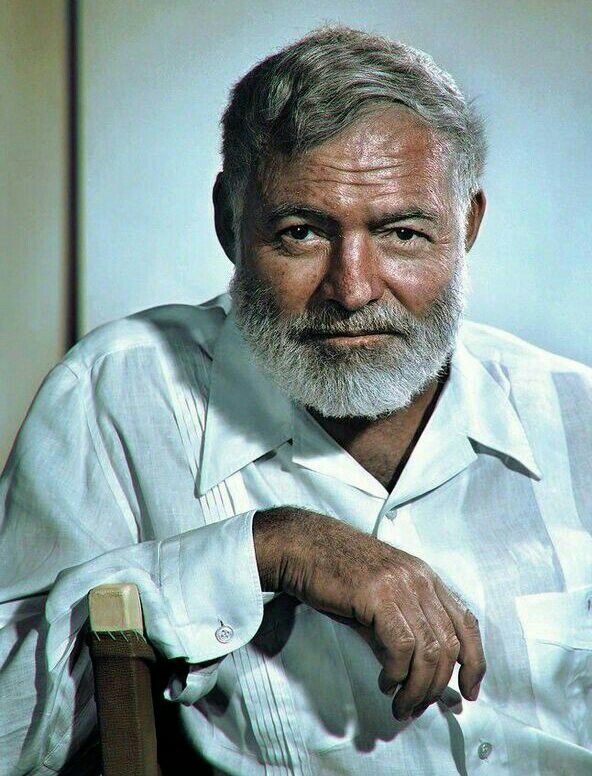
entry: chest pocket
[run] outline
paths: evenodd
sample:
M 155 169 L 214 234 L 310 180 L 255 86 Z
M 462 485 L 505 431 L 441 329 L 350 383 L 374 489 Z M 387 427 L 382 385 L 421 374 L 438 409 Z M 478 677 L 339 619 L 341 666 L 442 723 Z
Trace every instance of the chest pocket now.
M 333 622 L 326 616 L 283 594 L 267 605 L 263 623 L 253 640 L 233 654 L 245 702 L 256 737 L 267 762 L 277 766 L 288 767 L 290 773 L 310 773 L 309 752 L 318 754 L 345 743 L 350 739 L 355 728 L 355 706 L 350 682 Z
M 592 747 L 592 584 L 563 592 L 521 596 L 516 599 L 516 606 L 528 650 L 532 684 L 540 724 L 543 730 L 583 747 Z

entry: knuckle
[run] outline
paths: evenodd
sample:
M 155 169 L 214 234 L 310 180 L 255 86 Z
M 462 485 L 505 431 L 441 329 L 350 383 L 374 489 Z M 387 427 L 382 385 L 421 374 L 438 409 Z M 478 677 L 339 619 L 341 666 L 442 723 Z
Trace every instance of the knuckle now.
M 430 665 L 434 665 L 438 663 L 440 658 L 441 651 L 440 644 L 436 641 L 431 641 L 426 643 L 423 649 L 423 660 Z
M 463 624 L 467 629 L 478 632 L 479 630 L 479 624 L 478 620 L 471 610 L 467 608 L 464 613 L 463 618 Z
M 445 592 L 445 593 L 456 605 L 460 611 L 464 612 L 468 607 L 467 603 L 461 595 L 456 590 L 445 585 L 441 581 L 441 586 Z
M 432 591 L 433 587 L 433 581 L 431 577 L 427 570 L 421 569 L 414 577 L 414 585 L 417 591 L 424 594 Z
M 452 661 L 456 661 L 460 653 L 461 646 L 459 641 L 456 635 L 450 635 L 445 641 L 444 645 L 444 649 L 446 654 Z
M 415 622 L 414 626 L 416 630 L 416 637 L 424 652 L 429 648 L 430 651 L 440 650 L 440 645 L 435 632 L 429 622 L 424 616 L 420 616 Z
M 408 631 L 405 621 L 402 617 L 398 606 L 392 601 L 382 601 L 376 610 L 374 628 L 378 635 L 383 634 L 389 639 L 394 640 L 398 640 L 405 637 Z
M 368 584 L 368 592 L 371 598 L 381 603 L 389 603 L 393 601 L 394 587 L 395 580 L 393 575 L 389 570 L 382 569 L 373 575 Z
M 405 633 L 398 636 L 396 641 L 397 647 L 397 651 L 405 655 L 409 655 L 412 654 L 415 648 L 415 640 L 414 636 L 410 633 Z

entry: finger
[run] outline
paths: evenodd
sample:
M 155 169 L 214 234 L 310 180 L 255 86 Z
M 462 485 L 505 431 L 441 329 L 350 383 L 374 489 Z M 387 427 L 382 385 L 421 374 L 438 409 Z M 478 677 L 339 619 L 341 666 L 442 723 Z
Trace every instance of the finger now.
M 479 690 L 479 686 L 486 672 L 486 661 L 478 621 L 476 617 L 463 602 L 442 584 L 437 593 L 453 624 L 461 647 L 457 659 L 461 666 L 459 673 L 459 688 L 463 696 L 469 700 L 476 700 Z
M 412 629 L 415 640 L 415 646 L 408 676 L 393 703 L 393 715 L 400 720 L 408 719 L 414 708 L 425 702 L 427 693 L 433 681 L 440 659 L 440 645 L 420 606 L 416 605 L 409 610 L 404 610 L 405 618 Z
M 434 596 L 430 601 L 422 604 L 422 609 L 440 645 L 440 659 L 431 684 L 426 695 L 424 702 L 425 708 L 438 699 L 443 693 L 449 684 L 460 650 L 460 643 L 457 637 L 453 623 L 440 601 Z
M 414 640 L 412 632 L 395 604 L 391 604 L 393 609 L 387 617 L 389 623 L 382 626 L 378 625 L 378 631 L 383 634 L 386 629 L 391 633 L 395 632 L 396 648 L 398 653 L 394 659 L 391 651 L 379 638 L 374 628 L 363 624 L 354 619 L 328 614 L 330 618 L 348 626 L 364 639 L 371 648 L 375 656 L 383 667 L 378 678 L 378 685 L 381 692 L 387 695 L 392 695 L 406 678 L 414 646 Z
M 382 692 L 390 694 L 401 684 L 405 681 L 409 673 L 411 662 L 416 645 L 413 630 L 397 605 L 393 602 L 389 602 L 388 606 L 384 606 L 376 615 L 374 621 L 373 637 L 370 643 L 377 658 L 383 667 L 379 679 L 379 687 Z

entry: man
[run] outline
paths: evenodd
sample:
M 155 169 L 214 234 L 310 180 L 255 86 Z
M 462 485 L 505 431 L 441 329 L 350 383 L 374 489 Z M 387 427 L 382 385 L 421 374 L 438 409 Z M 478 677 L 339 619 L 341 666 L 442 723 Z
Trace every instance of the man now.
M 236 270 L 230 294 L 195 308 L 168 305 L 101 328 L 84 339 L 47 378 L 20 433 L 3 478 L 3 576 L 2 773 L 55 773 L 92 742 L 96 723 L 87 653 L 81 640 L 88 591 L 97 584 L 125 580 L 139 585 L 149 639 L 173 665 L 165 697 L 181 705 L 184 734 L 221 772 L 233 774 L 468 774 L 583 774 L 592 772 L 591 498 L 589 489 L 591 384 L 589 370 L 484 326 L 462 325 L 465 254 L 476 239 L 486 203 L 480 184 L 484 153 L 482 126 L 452 80 L 420 51 L 341 27 L 317 32 L 259 64 L 235 88 L 224 118 L 224 168 L 214 187 L 217 233 Z

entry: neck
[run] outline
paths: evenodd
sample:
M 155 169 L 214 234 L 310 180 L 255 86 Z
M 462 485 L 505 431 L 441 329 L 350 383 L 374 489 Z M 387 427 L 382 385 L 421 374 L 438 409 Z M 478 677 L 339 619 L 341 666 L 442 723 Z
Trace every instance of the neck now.
M 361 418 L 328 418 L 320 415 L 313 410 L 309 410 L 322 427 L 353 457 L 388 489 L 393 487 L 431 415 L 447 375 L 440 379 L 435 379 L 406 407 L 387 415 L 375 419 Z

